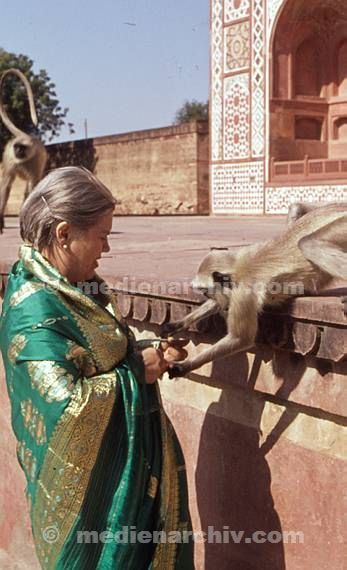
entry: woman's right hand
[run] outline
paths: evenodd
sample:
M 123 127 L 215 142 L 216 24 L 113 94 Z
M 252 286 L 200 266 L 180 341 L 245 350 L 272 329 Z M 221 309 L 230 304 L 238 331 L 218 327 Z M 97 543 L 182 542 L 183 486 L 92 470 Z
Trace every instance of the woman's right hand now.
M 156 382 L 163 374 L 168 368 L 168 362 L 164 358 L 163 350 L 150 347 L 142 350 L 142 356 L 145 369 L 145 379 L 146 383 L 151 384 Z

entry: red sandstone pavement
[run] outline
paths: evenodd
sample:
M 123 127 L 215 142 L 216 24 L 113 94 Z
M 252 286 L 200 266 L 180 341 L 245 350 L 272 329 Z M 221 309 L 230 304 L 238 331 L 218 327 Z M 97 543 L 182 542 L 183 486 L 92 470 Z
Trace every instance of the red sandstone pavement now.
M 282 231 L 285 226 L 285 216 L 231 217 L 134 217 L 115 217 L 110 238 L 111 251 L 101 260 L 98 272 L 115 287 L 121 278 L 124 288 L 133 289 L 135 281 L 166 282 L 189 280 L 193 277 L 200 261 L 209 250 L 210 246 L 241 246 L 271 238 Z M 0 237 L 0 270 L 16 261 L 18 248 L 21 242 L 19 234 L 17 218 L 7 218 L 5 232 Z

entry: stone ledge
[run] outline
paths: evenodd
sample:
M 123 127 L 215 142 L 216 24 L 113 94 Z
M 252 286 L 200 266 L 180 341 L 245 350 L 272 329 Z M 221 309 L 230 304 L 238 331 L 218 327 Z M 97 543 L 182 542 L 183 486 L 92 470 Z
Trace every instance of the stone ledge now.
M 329 297 L 308 297 L 296 299 L 292 304 L 275 311 L 265 311 L 259 320 L 259 328 L 257 343 L 269 345 L 273 348 L 287 350 L 306 356 L 308 355 L 335 362 L 340 362 L 346 358 L 347 336 L 347 319 L 341 298 L 337 296 Z M 181 319 L 202 302 L 201 301 L 145 295 L 134 292 L 115 290 L 119 308 L 123 317 L 134 321 L 147 322 L 159 326 L 167 322 Z M 213 342 L 225 333 L 225 321 L 219 316 L 215 316 L 200 323 L 196 327 L 192 327 L 192 331 L 208 334 Z
M 276 310 L 265 310 L 259 320 L 259 329 L 257 339 L 257 344 L 263 344 L 275 349 L 279 349 L 338 363 L 346 359 L 347 336 L 347 317 L 344 313 L 344 307 L 341 297 L 335 294 L 339 293 L 346 294 L 347 290 L 340 290 L 334 294 L 321 296 L 297 298 L 291 303 Z M 138 292 L 113 288 L 123 318 L 145 324 L 160 326 L 167 322 L 177 320 L 184 317 L 202 302 L 202 296 L 194 294 L 189 297 L 151 295 Z M 210 342 L 214 342 L 224 334 L 226 329 L 224 320 L 218 315 L 202 321 L 190 330 L 208 336 Z M 0 294 L 2 297 L 7 281 L 7 275 L 0 266 Z

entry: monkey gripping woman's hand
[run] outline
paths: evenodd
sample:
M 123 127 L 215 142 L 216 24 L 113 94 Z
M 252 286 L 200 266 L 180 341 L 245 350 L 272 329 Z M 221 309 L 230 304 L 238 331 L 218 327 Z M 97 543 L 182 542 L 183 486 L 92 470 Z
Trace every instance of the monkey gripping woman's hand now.
M 142 350 L 142 355 L 145 368 L 145 377 L 146 383 L 153 383 L 157 381 L 169 367 L 169 363 L 183 360 L 188 356 L 187 351 L 183 348 L 190 340 L 166 340 L 161 342 L 159 348 L 149 347 Z

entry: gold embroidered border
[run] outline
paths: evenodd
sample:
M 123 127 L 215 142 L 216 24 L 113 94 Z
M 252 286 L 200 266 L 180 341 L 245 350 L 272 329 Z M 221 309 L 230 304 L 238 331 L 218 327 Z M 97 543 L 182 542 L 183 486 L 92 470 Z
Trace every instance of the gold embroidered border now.
M 68 373 L 66 369 L 61 366 L 54 361 L 46 360 L 39 361 L 28 361 L 27 368 L 31 383 L 32 388 L 37 391 L 47 402 L 62 401 L 69 398 L 74 388 L 74 379 L 73 375 Z
M 115 366 L 125 357 L 128 341 L 114 317 L 105 310 L 97 306 L 93 302 L 93 312 L 89 308 L 83 307 L 83 311 L 73 310 L 73 305 L 69 303 L 70 299 L 68 299 L 59 292 L 57 292 L 58 299 L 67 309 L 81 332 L 87 341 L 96 363 L 100 372 L 109 370 Z
M 180 500 L 179 489 L 179 479 L 177 467 L 176 456 L 173 441 L 173 432 L 172 427 L 163 409 L 160 409 L 161 423 L 163 461 L 161 477 L 161 502 L 160 513 L 163 524 L 162 530 L 167 537 L 169 533 L 179 529 L 179 504 Z M 175 566 L 177 542 L 159 543 L 156 547 L 153 559 L 153 568 L 163 570 L 173 570 Z
M 127 339 L 115 317 L 76 287 L 72 286 L 65 277 L 61 276 L 57 270 L 35 249 L 27 245 L 23 245 L 20 250 L 20 256 L 25 266 L 44 284 L 48 285 L 68 311 L 87 341 L 97 365 L 100 373 L 107 372 L 123 359 L 127 350 Z M 119 314 L 115 304 L 113 293 L 105 293 L 109 303 L 113 306 L 115 314 Z M 103 284 L 103 281 L 95 274 L 95 280 Z
M 84 500 L 91 473 L 96 461 L 101 442 L 115 403 L 117 378 L 115 372 L 76 383 L 76 389 L 70 403 L 60 420 L 52 436 L 38 483 L 35 503 L 32 516 L 34 537 L 38 556 L 43 568 L 49 569 L 54 568 L 58 558 L 79 513 Z M 54 542 L 50 539 L 54 533 Z
M 10 298 L 9 302 L 10 306 L 15 307 L 23 301 L 32 295 L 36 293 L 45 287 L 44 283 L 26 282 L 20 287 L 18 291 L 14 292 Z
M 17 359 L 19 355 L 25 347 L 27 343 L 27 339 L 24 335 L 20 334 L 16 334 L 11 340 L 8 348 L 7 355 L 9 360 L 11 364 L 15 364 L 16 360 Z

